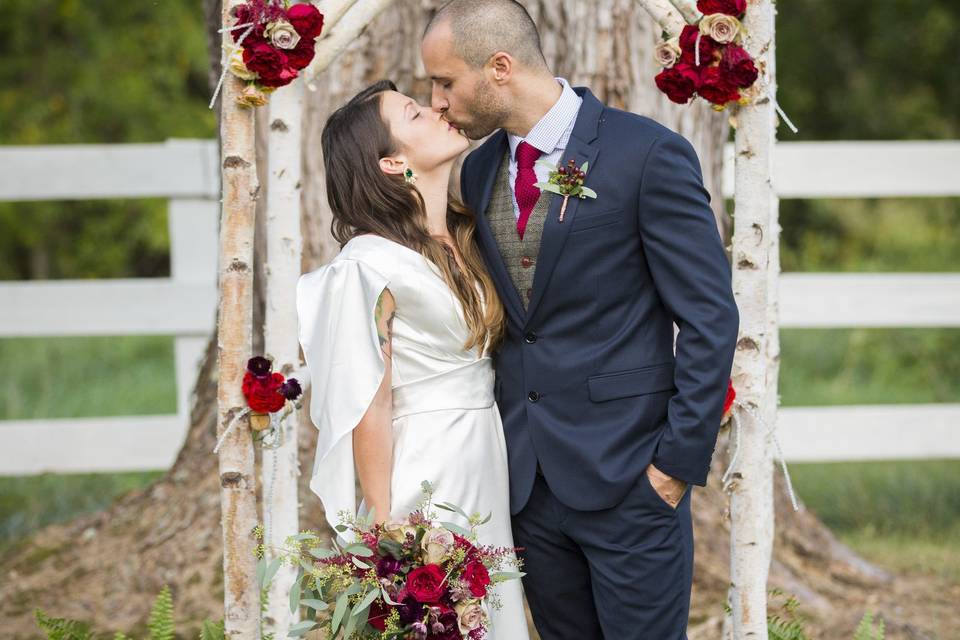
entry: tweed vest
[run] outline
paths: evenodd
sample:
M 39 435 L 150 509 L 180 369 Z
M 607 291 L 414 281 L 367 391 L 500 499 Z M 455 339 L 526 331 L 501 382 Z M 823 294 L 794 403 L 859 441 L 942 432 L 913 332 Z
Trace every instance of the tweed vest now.
M 509 181 L 509 151 L 501 162 L 486 213 L 501 256 L 513 283 L 519 294 L 525 311 L 532 295 L 533 282 L 543 229 L 550 202 L 550 193 L 541 194 L 527 222 L 522 241 L 517 231 L 517 219 L 514 212 L 513 194 Z

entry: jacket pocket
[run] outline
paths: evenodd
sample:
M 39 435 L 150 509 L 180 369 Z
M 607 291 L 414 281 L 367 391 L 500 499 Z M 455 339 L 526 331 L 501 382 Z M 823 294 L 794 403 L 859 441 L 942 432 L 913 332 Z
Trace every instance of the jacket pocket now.
M 593 402 L 601 402 L 614 399 L 647 394 L 675 389 L 673 380 L 674 366 L 673 361 L 636 369 L 594 375 L 587 378 L 589 397 Z
M 593 212 L 586 214 L 579 212 L 575 217 L 571 228 L 570 233 L 574 233 L 588 229 L 613 224 L 620 221 L 624 214 L 623 209 L 617 209 L 600 212 Z

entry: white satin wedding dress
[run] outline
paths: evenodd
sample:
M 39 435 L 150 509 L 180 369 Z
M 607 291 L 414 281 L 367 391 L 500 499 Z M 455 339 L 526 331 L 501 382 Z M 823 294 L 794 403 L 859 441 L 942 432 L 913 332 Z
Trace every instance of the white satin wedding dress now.
M 434 502 L 451 502 L 469 513 L 493 514 L 490 521 L 478 528 L 479 543 L 501 547 L 514 547 L 510 523 L 507 454 L 500 414 L 493 397 L 494 374 L 490 357 L 481 354 L 481 348 L 463 349 L 468 333 L 459 301 L 445 282 L 438 268 L 416 251 L 377 235 L 363 235 L 352 238 L 329 264 L 301 276 L 297 285 L 299 337 L 311 378 L 312 394 L 310 413 L 319 434 L 310 487 L 321 499 L 331 526 L 338 524 L 338 512 L 357 513 L 352 433 L 369 406 L 383 378 L 385 366 L 373 313 L 381 292 L 388 287 L 396 302 L 392 340 L 393 456 L 390 518 L 403 519 L 422 499 L 421 481 L 427 480 L 435 486 Z M 489 640 L 528 640 L 520 580 L 499 583 L 494 590 L 503 608 L 489 611 Z M 465 526 L 463 517 L 441 510 L 442 518 Z

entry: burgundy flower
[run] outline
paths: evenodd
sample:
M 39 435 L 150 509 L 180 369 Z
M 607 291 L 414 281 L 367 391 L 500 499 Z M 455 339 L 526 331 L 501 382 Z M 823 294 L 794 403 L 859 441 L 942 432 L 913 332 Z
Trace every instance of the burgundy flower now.
M 746 0 L 698 0 L 697 5 L 698 10 L 704 14 L 723 13 L 737 17 L 742 16 L 746 8 Z
M 680 61 L 692 66 L 696 64 L 695 48 L 699 35 L 700 66 L 709 66 L 714 60 L 714 55 L 720 47 L 720 44 L 707 35 L 701 35 L 698 26 L 694 25 L 685 25 L 679 37 L 679 43 L 681 50 Z
M 324 17 L 313 4 L 306 3 L 292 5 L 287 11 L 287 18 L 302 38 L 310 40 L 313 47 L 313 42 L 320 34 L 322 30 L 324 22 Z
M 301 384 L 294 378 L 288 378 L 280 387 L 279 391 L 287 400 L 295 400 L 302 392 Z
M 378 597 L 370 606 L 368 613 L 368 623 L 373 627 L 379 631 L 384 631 L 386 627 L 386 619 L 390 616 L 391 607 L 385 603 Z
M 731 44 L 725 48 L 721 61 L 720 66 L 728 82 L 739 88 L 747 88 L 755 82 L 758 76 L 758 70 L 751 56 L 743 47 Z
M 272 368 L 272 364 L 270 360 L 262 356 L 256 356 L 248 359 L 247 370 L 257 377 L 265 377 L 270 375 Z
M 276 373 L 264 378 L 254 376 L 251 372 L 247 371 L 244 376 L 242 384 L 242 392 L 249 406 L 253 411 L 261 413 L 268 413 L 280 410 L 284 405 L 287 399 L 278 392 L 284 378 L 282 374 Z
M 269 87 L 277 87 L 285 85 L 292 81 L 297 75 L 297 70 L 291 67 L 287 55 L 269 44 L 262 42 L 243 48 L 243 57 L 244 63 L 249 70 L 258 74 L 260 84 Z
M 388 577 L 397 574 L 400 570 L 402 566 L 401 561 L 389 556 L 387 556 L 380 559 L 377 564 L 377 571 L 378 577 Z
M 719 105 L 724 105 L 729 102 L 739 100 L 739 94 L 736 87 L 730 83 L 726 76 L 719 67 L 715 66 L 701 70 L 700 85 L 698 91 L 699 95 L 712 103 Z
M 312 60 L 315 54 L 315 40 L 303 37 L 294 49 L 289 50 L 285 52 L 290 66 L 295 69 L 299 70 L 305 68 Z M 297 6 L 305 6 L 303 5 L 294 5 Z
M 474 597 L 479 598 L 485 597 L 487 593 L 487 588 L 491 581 L 487 569 L 481 562 L 474 560 L 466 565 L 463 575 L 463 580 L 468 584 L 470 592 Z
M 442 568 L 435 564 L 427 564 L 412 571 L 408 574 L 406 584 L 408 591 L 415 600 L 422 603 L 431 603 L 438 602 L 444 593 L 446 575 Z
M 660 72 L 655 78 L 655 82 L 659 89 L 672 101 L 679 104 L 686 104 L 697 90 L 700 82 L 700 77 L 695 68 L 688 64 L 682 62 Z

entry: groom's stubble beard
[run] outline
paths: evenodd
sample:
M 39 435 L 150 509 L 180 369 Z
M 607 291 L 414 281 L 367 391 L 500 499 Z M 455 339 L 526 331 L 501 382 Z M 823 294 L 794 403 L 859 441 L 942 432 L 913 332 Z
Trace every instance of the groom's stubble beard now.
M 474 88 L 472 104 L 466 109 L 472 117 L 472 121 L 463 127 L 464 135 L 473 140 L 478 140 L 484 138 L 494 131 L 502 127 L 509 114 L 509 107 L 503 99 L 499 97 L 485 78 L 480 78 Z

